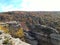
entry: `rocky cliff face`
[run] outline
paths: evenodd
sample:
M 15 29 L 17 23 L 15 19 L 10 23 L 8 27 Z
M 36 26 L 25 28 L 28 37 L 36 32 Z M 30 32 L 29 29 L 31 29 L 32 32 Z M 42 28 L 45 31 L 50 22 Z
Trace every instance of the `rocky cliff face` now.
M 26 35 L 25 35 L 25 37 L 28 43 L 32 44 L 32 45 L 37 45 L 37 44 L 40 45 L 41 41 L 42 38 L 44 40 L 46 42 L 46 40 L 44 40 L 44 39 L 51 38 L 49 36 L 52 32 L 57 32 L 58 29 L 58 33 L 60 31 L 60 12 L 22 12 L 22 11 L 12 11 L 12 12 L 4 12 L 4 13 L 0 13 L 0 22 L 9 22 L 9 21 L 16 21 L 16 22 L 19 22 L 19 24 L 24 24 L 22 26 L 24 28 L 24 26 L 27 26 L 25 28 L 27 27 L 27 29 L 24 30 L 24 31 L 28 30 L 28 32 L 25 32 Z M 16 39 L 16 38 L 11 37 L 11 35 L 9 36 L 9 34 L 5 34 L 4 32 L 3 34 L 0 34 L 1 35 L 1 45 L 5 44 L 4 45 L 9 45 L 10 44 L 10 45 L 20 45 L 20 42 L 22 45 L 30 45 L 25 43 L 25 42 L 23 42 L 20 39 Z M 11 32 L 14 32 L 14 31 L 10 30 Z M 41 44 L 46 45 L 44 43 Z M 6 35 L 9 37 L 7 38 Z M 29 32 L 30 30 L 31 32 Z M 13 33 L 12 36 L 14 33 Z M 17 31 L 19 31 L 17 30 Z M 45 38 L 45 37 L 47 37 Z M 5 40 L 7 40 L 5 41 Z M 22 23 L 21 23 L 22 22 Z M 15 29 L 14 29 L 15 30 Z M 40 35 L 41 34 L 41 35 Z M 3 38 L 3 39 L 2 39 Z M 6 39 L 5 38 L 6 38 Z M 40 40 L 39 39 L 40 39 Z M 17 41 L 17 42 L 16 42 Z M 49 42 L 49 41 L 48 41 Z M 39 44 L 38 43 L 39 43 Z M 47 45 L 47 44 L 46 44 Z M 49 45 L 49 44 L 48 45 Z
M 0 45 L 31 45 L 22 41 L 18 38 L 14 38 L 10 35 L 5 33 L 2 31 L 0 31 Z

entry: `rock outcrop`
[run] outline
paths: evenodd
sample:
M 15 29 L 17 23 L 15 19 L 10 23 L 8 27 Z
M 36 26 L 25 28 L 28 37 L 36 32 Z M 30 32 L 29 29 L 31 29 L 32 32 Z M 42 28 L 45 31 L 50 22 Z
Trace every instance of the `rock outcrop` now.
M 0 45 L 31 45 L 22 41 L 18 38 L 14 38 L 9 34 L 7 34 L 2 31 L 0 31 Z

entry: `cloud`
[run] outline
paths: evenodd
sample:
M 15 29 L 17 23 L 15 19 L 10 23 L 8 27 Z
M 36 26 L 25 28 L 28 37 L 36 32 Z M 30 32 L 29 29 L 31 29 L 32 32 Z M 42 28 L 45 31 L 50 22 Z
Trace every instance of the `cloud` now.
M 23 0 L 22 5 L 21 3 L 22 7 L 22 10 L 33 11 L 52 11 L 56 10 L 54 11 L 60 10 L 60 0 Z
M 7 11 L 60 11 L 60 0 L 19 0 L 15 1 L 17 0 L 12 0 L 12 2 L 8 5 L 9 4 L 6 5 L 2 4 L 4 5 L 0 4 L 0 10 L 4 11 L 4 12 Z M 1 12 L 2 11 L 0 11 L 0 12 Z

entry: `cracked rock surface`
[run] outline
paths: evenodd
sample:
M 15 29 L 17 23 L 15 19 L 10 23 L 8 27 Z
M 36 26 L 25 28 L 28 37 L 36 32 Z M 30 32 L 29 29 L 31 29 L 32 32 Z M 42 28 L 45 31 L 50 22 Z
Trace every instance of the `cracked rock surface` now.
M 7 34 L 0 30 L 0 45 L 31 45 L 22 41 L 18 38 L 14 38 L 9 34 Z

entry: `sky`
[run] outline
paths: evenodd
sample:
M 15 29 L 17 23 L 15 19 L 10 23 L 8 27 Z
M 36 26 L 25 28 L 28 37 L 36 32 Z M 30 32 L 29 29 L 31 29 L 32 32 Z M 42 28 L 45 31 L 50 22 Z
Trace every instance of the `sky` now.
M 60 0 L 0 0 L 0 12 L 15 11 L 60 11 Z

